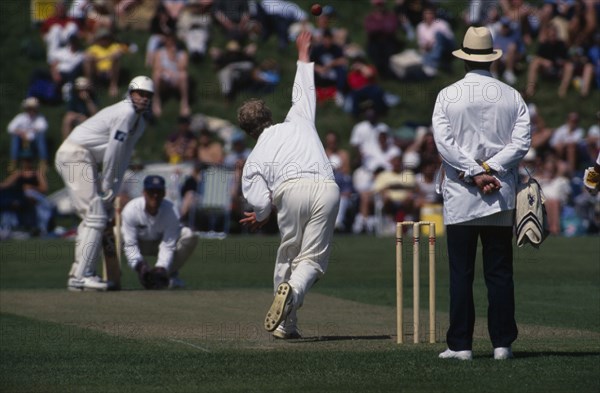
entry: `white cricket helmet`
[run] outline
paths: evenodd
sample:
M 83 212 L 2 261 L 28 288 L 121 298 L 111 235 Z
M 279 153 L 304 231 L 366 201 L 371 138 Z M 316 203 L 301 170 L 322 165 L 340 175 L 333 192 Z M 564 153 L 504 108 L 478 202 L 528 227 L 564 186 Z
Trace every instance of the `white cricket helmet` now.
M 151 78 L 144 76 L 138 76 L 133 78 L 129 84 L 128 91 L 130 92 L 136 90 L 140 90 L 149 92 L 154 94 L 154 84 Z

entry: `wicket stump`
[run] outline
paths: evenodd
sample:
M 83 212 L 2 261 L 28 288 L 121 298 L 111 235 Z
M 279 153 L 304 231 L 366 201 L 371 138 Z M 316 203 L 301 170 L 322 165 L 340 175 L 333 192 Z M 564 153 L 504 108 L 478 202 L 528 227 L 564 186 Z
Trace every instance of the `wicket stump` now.
M 403 228 L 406 226 L 413 226 L 413 339 L 414 343 L 419 343 L 420 339 L 420 253 L 419 247 L 420 241 L 420 229 L 421 225 L 427 225 L 429 229 L 429 343 L 436 343 L 436 317 L 435 294 L 435 246 L 436 242 L 435 231 L 435 223 L 426 221 L 415 222 L 411 221 L 397 222 L 396 229 L 396 278 L 397 284 L 396 288 L 397 312 L 397 344 L 404 343 L 403 324 L 403 247 Z

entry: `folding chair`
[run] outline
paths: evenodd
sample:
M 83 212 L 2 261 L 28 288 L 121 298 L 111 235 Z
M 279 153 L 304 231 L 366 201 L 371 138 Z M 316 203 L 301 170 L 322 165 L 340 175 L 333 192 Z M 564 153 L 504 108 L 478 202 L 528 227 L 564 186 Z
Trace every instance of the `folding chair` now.
M 197 196 L 196 202 L 193 206 L 190 216 L 190 227 L 195 228 L 200 237 L 224 239 L 229 232 L 232 200 L 232 192 L 235 173 L 233 169 L 222 166 L 210 166 L 201 171 L 201 179 L 198 185 Z

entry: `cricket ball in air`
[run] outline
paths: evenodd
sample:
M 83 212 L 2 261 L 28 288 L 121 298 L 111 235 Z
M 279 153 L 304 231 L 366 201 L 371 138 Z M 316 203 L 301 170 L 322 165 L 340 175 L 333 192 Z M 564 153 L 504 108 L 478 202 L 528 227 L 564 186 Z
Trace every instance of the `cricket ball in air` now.
M 320 4 L 316 3 L 311 6 L 311 12 L 314 16 L 318 16 L 321 15 L 322 11 L 322 7 Z

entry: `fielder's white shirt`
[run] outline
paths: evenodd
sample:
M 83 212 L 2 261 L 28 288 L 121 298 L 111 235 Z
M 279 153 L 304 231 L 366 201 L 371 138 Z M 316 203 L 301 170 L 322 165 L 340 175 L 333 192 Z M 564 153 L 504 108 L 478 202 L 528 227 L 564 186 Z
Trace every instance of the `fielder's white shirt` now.
M 444 200 L 444 223 L 449 224 L 456 224 L 515 208 L 517 174 L 517 166 L 530 147 L 530 119 L 527 107 L 519 93 L 514 89 L 506 84 L 493 78 L 488 71 L 475 70 L 467 73 L 463 79 L 441 90 L 437 98 L 433 113 L 432 120 L 435 142 L 443 161 L 446 176 L 442 185 Z M 479 164 L 484 161 L 493 169 L 502 187 L 499 191 L 485 195 L 474 184 L 470 184 L 459 178 L 459 173 L 463 171 L 468 181 L 471 177 L 485 171 Z
M 170 266 L 176 249 L 176 245 L 180 235 L 181 229 L 179 220 L 179 216 L 172 202 L 163 199 L 156 216 L 152 216 L 145 211 L 145 200 L 143 196 L 135 198 L 126 204 L 122 212 L 122 222 L 121 231 L 123 238 L 124 249 L 129 266 L 134 268 L 137 263 L 143 259 L 138 243 L 140 241 L 160 241 L 158 257 L 156 263 L 158 266 Z
M 334 182 L 332 166 L 327 156 L 315 127 L 316 100 L 314 78 L 314 63 L 307 63 L 298 61 L 292 96 L 292 106 L 283 123 L 276 124 L 265 129 L 259 137 L 244 166 L 242 181 L 242 190 L 245 198 L 252 205 L 258 221 L 262 221 L 268 217 L 271 211 L 271 197 L 284 182 L 299 179 L 311 179 L 317 182 Z
M 18 130 L 25 131 L 27 139 L 31 141 L 35 138 L 35 133 L 42 133 L 47 131 L 48 125 L 46 120 L 44 116 L 40 114 L 36 114 L 36 116 L 32 117 L 26 113 L 19 113 L 9 124 L 7 128 L 9 134 L 16 134 Z
M 112 190 L 116 196 L 125 172 L 129 163 L 136 143 L 143 133 L 146 125 L 143 115 L 136 113 L 130 99 L 126 98 L 118 103 L 107 107 L 77 126 L 68 137 L 67 140 L 80 146 L 90 151 L 97 164 L 102 164 L 102 180 L 101 189 L 105 192 Z

